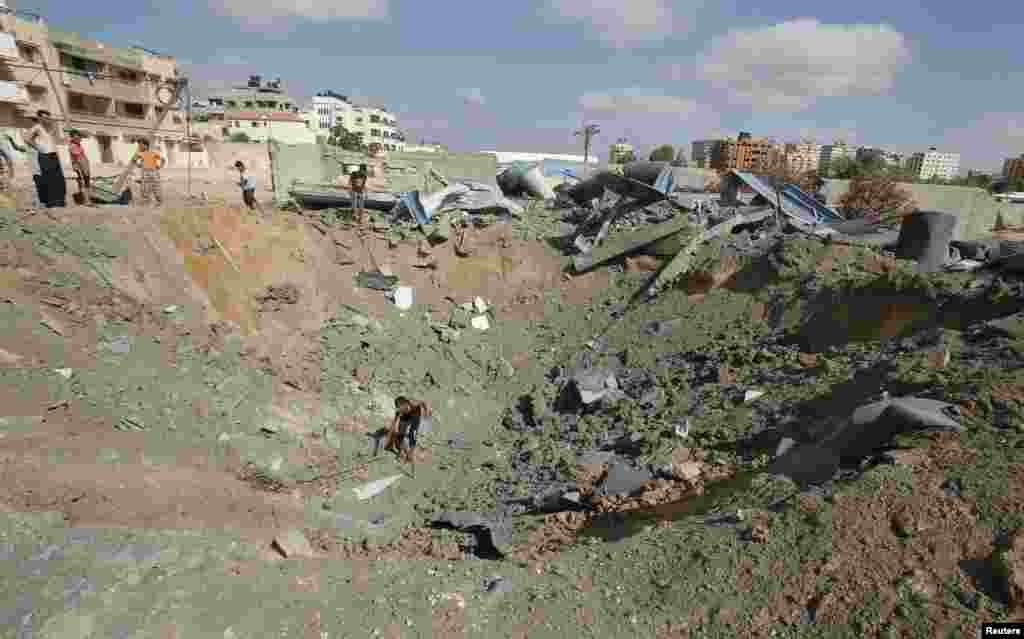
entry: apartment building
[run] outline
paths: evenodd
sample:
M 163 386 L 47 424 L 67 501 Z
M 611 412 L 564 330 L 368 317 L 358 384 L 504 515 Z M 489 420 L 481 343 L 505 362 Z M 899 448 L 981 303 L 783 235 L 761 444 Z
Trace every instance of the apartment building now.
M 907 163 L 907 168 L 911 171 L 921 180 L 928 180 L 936 177 L 943 180 L 950 180 L 957 176 L 959 172 L 960 157 L 959 153 L 941 152 L 932 146 L 927 152 L 920 152 L 913 154 Z
M 376 142 L 382 145 L 386 151 L 404 151 L 406 141 L 404 133 L 399 129 L 396 116 L 385 108 L 367 105 L 357 104 L 348 97 L 331 91 L 324 91 L 313 97 L 313 110 L 316 115 L 317 132 L 326 136 L 330 129 L 339 124 L 351 132 L 362 134 L 364 143 L 369 144 Z
M 720 170 L 726 170 L 735 169 L 757 173 L 763 173 L 771 170 L 781 158 L 781 151 L 778 144 L 770 140 L 761 138 L 753 138 L 749 133 L 741 132 L 735 140 L 729 139 L 717 141 L 712 150 L 710 167 Z
M 1024 179 L 1024 153 L 1018 158 L 1009 158 L 1005 160 L 1003 168 L 1003 176 L 1007 178 L 1019 178 Z
M 817 144 L 812 141 L 805 140 L 799 143 L 794 143 L 786 144 L 784 149 L 785 159 L 790 171 L 798 175 L 817 170 L 820 156 L 821 145 Z
M 83 148 L 93 165 L 126 165 L 134 154 L 137 140 L 146 138 L 167 157 L 169 166 L 183 166 L 190 156 L 194 166 L 208 166 L 208 158 L 200 138 L 186 139 L 186 117 L 175 107 L 177 92 L 181 89 L 175 57 L 139 48 L 118 48 L 49 26 L 42 16 L 0 7 L 0 127 L 18 141 L 21 131 L 31 124 L 27 118 L 42 110 L 48 110 L 58 120 L 65 131 L 76 130 L 83 134 Z M 64 162 L 69 162 L 66 146 L 58 146 L 57 152 Z
M 202 133 L 230 141 L 266 142 L 269 138 L 290 144 L 315 142 L 316 134 L 307 125 L 307 119 L 299 111 L 298 103 L 284 92 L 280 77 L 272 81 L 264 81 L 261 75 L 252 75 L 245 86 L 238 86 L 230 91 L 208 97 L 208 103 L 201 116 L 206 125 L 197 127 Z
M 698 168 L 710 168 L 712 160 L 716 147 L 721 146 L 722 140 L 705 139 L 692 142 L 691 147 L 691 160 L 694 166 Z

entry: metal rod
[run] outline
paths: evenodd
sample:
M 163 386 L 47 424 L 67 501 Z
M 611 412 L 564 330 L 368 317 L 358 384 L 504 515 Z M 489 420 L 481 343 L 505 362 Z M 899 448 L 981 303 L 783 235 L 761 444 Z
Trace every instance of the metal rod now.
M 191 122 L 191 98 L 190 85 L 186 83 L 186 98 L 187 102 L 186 109 L 186 133 L 187 155 L 187 198 L 191 200 L 191 179 L 192 157 Z

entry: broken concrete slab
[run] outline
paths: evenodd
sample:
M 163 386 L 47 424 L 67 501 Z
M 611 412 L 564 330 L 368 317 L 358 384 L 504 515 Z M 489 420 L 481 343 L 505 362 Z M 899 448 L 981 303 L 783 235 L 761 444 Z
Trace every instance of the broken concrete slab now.
M 502 555 L 506 555 L 511 549 L 511 532 L 506 521 L 495 516 L 469 511 L 443 511 L 432 517 L 431 523 L 436 526 L 445 526 L 476 535 L 480 544 L 485 548 L 489 546 Z
M 367 500 L 379 494 L 401 479 L 404 475 L 394 475 L 382 479 L 376 480 L 354 488 L 353 491 L 359 500 Z
M 681 249 L 685 241 L 683 237 L 692 228 L 687 218 L 678 219 L 641 229 L 635 232 L 614 238 L 591 250 L 588 255 L 582 255 L 574 257 L 574 270 L 578 273 L 584 273 L 623 257 L 649 249 L 654 245 L 659 245 L 659 254 L 669 253 L 673 255 Z M 666 241 L 675 238 L 675 251 Z
M 603 496 L 633 495 L 653 480 L 653 475 L 648 470 L 635 468 L 623 462 L 619 462 L 612 465 L 609 469 L 605 478 L 600 487 L 599 492 Z

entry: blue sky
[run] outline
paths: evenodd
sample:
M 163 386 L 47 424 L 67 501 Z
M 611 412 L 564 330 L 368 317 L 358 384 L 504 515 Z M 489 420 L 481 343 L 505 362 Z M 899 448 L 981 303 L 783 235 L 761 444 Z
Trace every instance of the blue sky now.
M 461 150 L 580 152 L 579 140 L 571 134 L 585 120 L 602 126 L 594 145 L 603 157 L 609 143 L 623 135 L 643 150 L 661 142 L 688 146 L 691 140 L 745 131 L 786 141 L 809 137 L 823 143 L 838 138 L 910 152 L 933 146 L 962 153 L 963 169 L 997 170 L 1005 157 L 1024 154 L 1024 67 L 1020 64 L 1024 26 L 1024 2 L 933 3 L 862 0 L 854 3 L 667 0 L 523 0 L 517 2 L 374 0 L 224 0 L 160 2 L 153 0 L 36 0 L 32 4 L 11 0 L 13 8 L 42 13 L 52 25 L 117 45 L 139 44 L 177 56 L 196 87 L 213 89 L 243 81 L 250 73 L 282 78 L 292 94 L 303 99 L 324 88 L 376 101 L 394 110 L 411 139 L 437 139 Z

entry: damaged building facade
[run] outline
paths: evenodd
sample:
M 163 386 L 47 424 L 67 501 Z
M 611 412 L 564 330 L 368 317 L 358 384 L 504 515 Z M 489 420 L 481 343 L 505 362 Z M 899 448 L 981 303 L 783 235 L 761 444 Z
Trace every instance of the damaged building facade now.
M 130 161 L 139 139 L 148 139 L 166 158 L 169 166 L 185 166 L 190 156 L 194 167 L 208 167 L 208 158 L 200 137 L 186 138 L 186 116 L 173 106 L 174 90 L 179 77 L 175 57 L 135 47 L 119 48 L 51 27 L 42 16 L 0 9 L 0 126 L 16 140 L 20 140 L 20 131 L 31 125 L 27 118 L 44 109 L 60 120 L 64 130 L 76 130 L 83 134 L 83 147 L 93 166 L 122 166 Z M 58 146 L 58 152 L 64 162 L 69 162 L 66 146 Z M 10 149 L 5 149 L 15 159 L 21 159 Z

